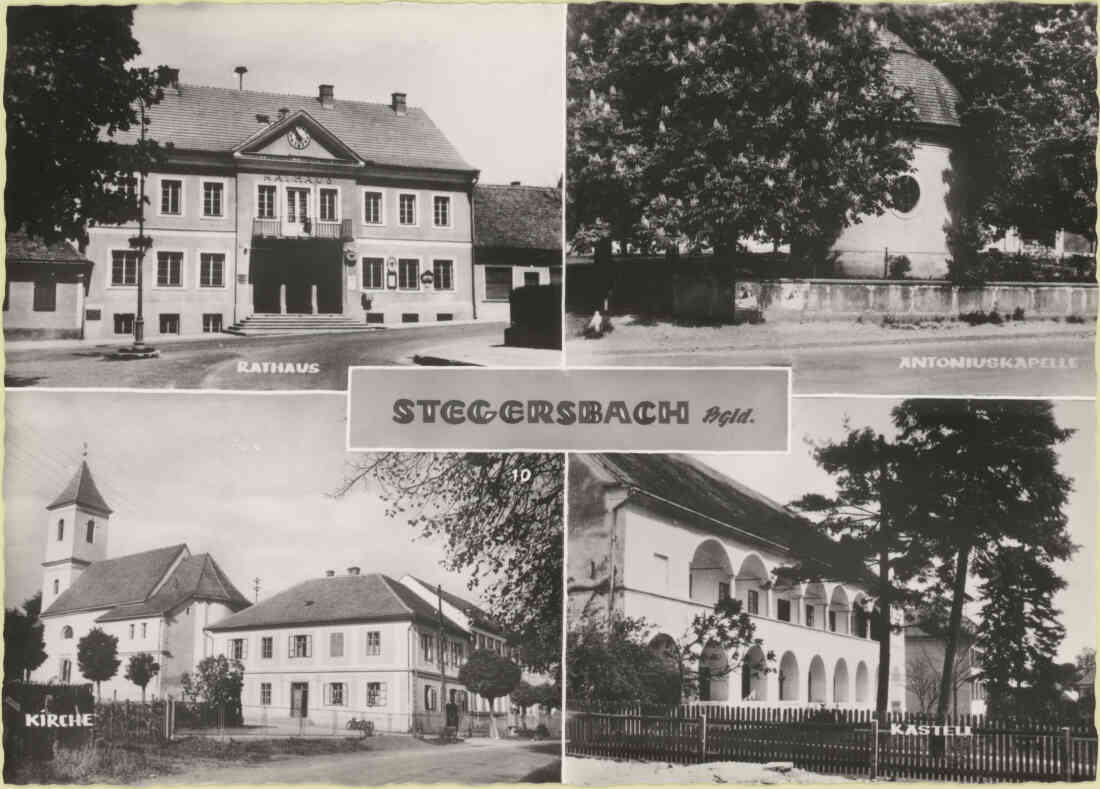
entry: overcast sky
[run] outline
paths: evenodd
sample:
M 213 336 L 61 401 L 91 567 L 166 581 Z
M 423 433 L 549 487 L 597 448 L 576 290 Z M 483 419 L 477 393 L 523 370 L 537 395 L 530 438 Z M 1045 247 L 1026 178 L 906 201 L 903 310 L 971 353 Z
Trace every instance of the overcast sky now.
M 381 502 L 371 492 L 359 490 L 341 499 L 330 498 L 355 455 L 345 453 L 345 398 L 340 394 L 264 395 L 165 393 L 9 392 L 6 398 L 6 453 L 4 474 L 5 534 L 5 605 L 19 604 L 41 587 L 47 507 L 78 469 L 84 441 L 88 443 L 88 460 L 95 482 L 114 513 L 109 521 L 109 557 L 185 542 L 193 553 L 210 553 L 242 592 L 251 600 L 253 578 L 262 578 L 261 598 L 332 569 L 343 574 L 348 566 L 359 565 L 364 573 L 381 572 L 398 579 L 409 572 L 477 602 L 477 595 L 466 590 L 466 578 L 442 570 L 443 543 L 421 539 L 405 521 L 386 519 Z
M 406 92 L 409 105 L 422 107 L 470 164 L 481 170 L 482 183 L 506 183 L 517 180 L 528 184 L 554 186 L 564 170 L 564 4 L 310 4 L 289 5 L 198 4 L 138 6 L 133 33 L 143 49 L 136 64 L 179 67 L 184 83 L 237 88 L 236 65 L 246 65 L 245 89 L 313 96 L 321 83 L 334 84 L 336 98 L 389 103 L 391 92 Z
M 1061 427 L 1075 428 L 1078 432 L 1059 449 L 1059 470 L 1075 483 L 1066 510 L 1072 540 L 1082 547 L 1070 562 L 1060 564 L 1059 571 L 1069 586 L 1055 598 L 1067 633 L 1059 654 L 1062 661 L 1070 661 L 1085 646 L 1096 647 L 1096 550 L 1097 546 L 1096 523 L 1097 512 L 1095 406 L 1093 401 L 1064 401 L 1055 402 L 1055 419 Z M 844 437 L 844 416 L 850 417 L 853 429 L 869 426 L 889 436 L 894 434 L 889 417 L 890 411 L 899 401 L 892 398 L 796 398 L 792 400 L 791 456 L 707 455 L 698 458 L 782 504 L 787 504 L 808 492 L 836 493 L 832 480 L 813 461 L 806 438 L 821 442 Z M 764 458 L 781 457 L 774 463 Z

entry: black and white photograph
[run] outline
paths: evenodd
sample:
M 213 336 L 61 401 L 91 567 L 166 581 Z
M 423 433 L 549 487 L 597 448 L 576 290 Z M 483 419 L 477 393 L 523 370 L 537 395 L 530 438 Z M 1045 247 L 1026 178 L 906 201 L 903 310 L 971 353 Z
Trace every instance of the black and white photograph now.
M 1042 395 L 1092 396 L 1095 390 L 1097 45 L 1095 4 L 671 5 L 596 3 L 569 6 L 567 70 L 566 349 L 569 365 L 693 366 L 771 364 L 794 367 L 795 393 Z
M 363 454 L 343 452 L 344 400 L 335 396 L 195 395 L 9 392 L 6 408 L 4 778 L 11 783 L 327 783 L 331 784 L 557 782 L 560 768 L 563 454 Z M 95 725 L 46 725 L 56 721 L 89 714 Z
M 1095 781 L 1097 752 L 1094 706 L 1096 623 L 1096 442 L 1093 403 L 1079 401 L 795 398 L 793 430 L 798 440 L 789 456 L 593 454 L 570 456 L 567 536 L 566 783 L 577 785 L 672 783 L 820 783 L 828 780 Z
M 5 336 L 8 386 L 343 390 L 350 364 L 449 364 L 556 367 L 561 359 L 564 5 L 367 4 L 271 5 L 9 6 L 5 91 L 7 135 Z

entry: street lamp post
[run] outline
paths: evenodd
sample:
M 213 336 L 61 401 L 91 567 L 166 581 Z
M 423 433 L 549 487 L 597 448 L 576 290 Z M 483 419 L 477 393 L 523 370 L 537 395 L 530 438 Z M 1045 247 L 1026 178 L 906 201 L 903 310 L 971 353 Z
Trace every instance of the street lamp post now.
M 153 245 L 152 238 L 144 234 L 144 216 L 146 172 L 143 168 L 139 173 L 138 218 L 138 234 L 128 239 L 129 247 L 137 252 L 136 275 L 137 301 L 133 329 L 133 344 L 129 347 L 120 349 L 114 355 L 123 359 L 148 358 L 158 356 L 160 352 L 144 343 L 144 321 L 143 306 L 144 288 L 143 275 L 145 254 Z M 140 99 L 140 147 L 143 153 L 147 127 L 146 104 L 145 99 Z

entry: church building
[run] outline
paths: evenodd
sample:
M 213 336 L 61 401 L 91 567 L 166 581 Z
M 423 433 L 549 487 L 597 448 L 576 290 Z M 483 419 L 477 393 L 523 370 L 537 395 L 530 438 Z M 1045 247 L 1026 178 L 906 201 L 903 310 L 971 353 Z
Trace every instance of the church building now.
M 141 699 L 141 689 L 124 677 L 130 656 L 148 652 L 161 667 L 146 689 L 147 697 L 180 696 L 182 674 L 193 671 L 198 662 L 212 653 L 203 629 L 209 624 L 250 605 L 209 554 L 194 554 L 182 543 L 117 557 L 109 556 L 110 518 L 113 512 L 97 487 L 87 462 L 83 460 L 70 482 L 46 508 L 41 621 L 44 626 L 46 660 L 32 675 L 33 682 L 79 683 L 87 681 L 80 673 L 77 654 L 79 640 L 95 627 L 118 638 L 119 673 L 101 684 L 102 698 Z

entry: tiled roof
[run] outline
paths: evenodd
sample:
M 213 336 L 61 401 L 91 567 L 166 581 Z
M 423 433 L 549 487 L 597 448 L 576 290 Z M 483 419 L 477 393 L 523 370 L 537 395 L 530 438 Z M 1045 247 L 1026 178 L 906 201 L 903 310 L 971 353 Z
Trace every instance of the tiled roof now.
M 98 490 L 86 461 L 82 460 L 79 468 L 66 486 L 46 509 L 49 510 L 73 503 L 108 515 L 114 512 L 107 504 Z
M 465 614 L 475 626 L 497 633 L 503 632 L 499 626 L 486 611 L 475 604 L 444 589 L 439 589 L 441 596 L 445 601 Z M 439 587 L 414 576 L 410 576 L 417 582 L 434 594 Z
M 776 548 L 788 551 L 804 562 L 820 562 L 825 576 L 830 569 L 845 568 L 847 574 L 860 573 L 860 568 L 850 567 L 838 544 L 808 522 L 774 501 L 690 457 L 673 454 L 603 454 L 592 456 L 614 477 L 623 484 L 649 495 L 657 502 L 663 501 L 703 516 L 697 523 L 725 536 L 736 537 L 737 532 L 766 541 Z
M 118 606 L 97 619 L 98 622 L 114 621 L 163 614 L 190 600 L 216 601 L 227 604 L 232 610 L 237 611 L 248 607 L 250 603 L 234 586 L 209 554 L 201 554 L 184 558 L 156 593 L 142 602 Z
M 301 582 L 240 612 L 221 620 L 208 628 L 212 631 L 225 631 L 245 628 L 272 627 L 354 621 L 417 620 L 430 624 L 437 623 L 437 612 L 415 593 L 384 574 L 366 574 L 318 578 Z M 444 616 L 445 626 L 459 632 L 464 632 L 459 625 Z
M 478 184 L 474 191 L 474 245 L 480 247 L 499 247 L 519 249 L 551 250 L 560 253 L 562 246 L 562 194 L 557 188 L 516 185 L 494 185 Z
M 148 136 L 163 145 L 171 143 L 176 149 L 228 153 L 263 128 L 256 115 L 265 115 L 277 122 L 281 109 L 304 110 L 353 150 L 361 159 L 388 166 L 470 171 L 474 169 L 466 162 L 422 109 L 408 106 L 407 114 L 399 115 L 387 104 L 336 100 L 331 108 L 324 108 L 317 97 L 311 97 L 181 84 L 178 90 L 166 88 L 163 100 L 149 109 Z M 115 133 L 114 139 L 121 143 L 135 143 L 138 137 L 138 129 Z
M 92 262 L 80 254 L 66 242 L 61 241 L 47 244 L 40 239 L 29 236 L 21 232 L 7 232 L 5 238 L 5 256 L 8 261 L 83 266 L 91 266 Z
M 112 608 L 119 605 L 140 603 L 146 600 L 180 555 L 188 551 L 186 544 L 179 544 L 157 549 L 92 563 L 78 577 L 74 583 L 57 598 L 42 615 L 52 615 L 81 610 Z
M 912 90 L 920 123 L 956 127 L 960 126 L 957 108 L 960 96 L 957 90 L 942 72 L 931 63 L 917 55 L 915 51 L 898 36 L 885 30 L 879 32 L 881 42 L 890 49 L 888 68 L 892 80 L 900 87 Z

